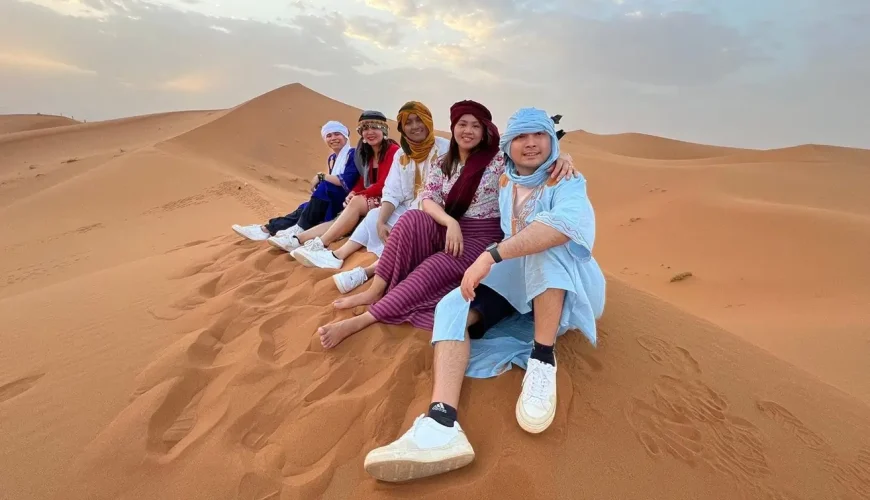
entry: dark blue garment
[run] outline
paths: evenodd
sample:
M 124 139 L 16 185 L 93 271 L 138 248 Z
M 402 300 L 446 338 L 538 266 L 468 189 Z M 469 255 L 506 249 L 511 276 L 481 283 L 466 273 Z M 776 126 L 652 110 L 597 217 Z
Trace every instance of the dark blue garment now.
M 320 182 L 315 189 L 311 196 L 312 200 L 317 200 L 302 203 L 295 211 L 285 216 L 272 219 L 266 224 L 267 229 L 272 236 L 277 232 L 297 225 L 305 231 L 321 223 L 330 221 L 337 217 L 343 209 L 344 201 L 352 188 L 357 182 L 360 175 L 355 165 L 353 147 L 348 154 L 346 166 L 343 173 L 339 176 L 342 186 L 337 186 L 326 181 Z M 334 152 L 327 160 L 329 173 L 333 172 L 336 155 Z
M 357 182 L 360 175 L 356 167 L 354 160 L 354 148 L 351 148 L 349 152 L 346 166 L 343 173 L 339 176 L 342 186 L 338 186 L 326 181 L 320 182 L 313 193 L 311 198 L 317 198 L 330 203 L 324 218 L 321 222 L 325 222 L 333 220 L 342 211 L 344 202 L 351 189 Z M 331 165 L 335 160 L 335 153 L 328 158 L 328 164 Z M 330 173 L 334 167 L 330 167 L 329 169 Z

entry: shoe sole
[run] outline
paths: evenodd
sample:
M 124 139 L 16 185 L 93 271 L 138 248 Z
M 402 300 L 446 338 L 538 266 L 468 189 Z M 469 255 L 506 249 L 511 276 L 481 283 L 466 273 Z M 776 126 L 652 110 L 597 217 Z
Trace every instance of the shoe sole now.
M 393 458 L 386 458 L 363 465 L 367 473 L 378 480 L 395 483 L 405 482 L 441 474 L 462 468 L 468 465 L 474 460 L 475 456 L 473 450 L 459 455 L 437 460 L 428 461 Z
M 289 253 L 296 249 L 290 250 L 288 250 L 273 240 L 269 239 L 265 240 L 271 245 L 274 247 Z
M 242 232 L 238 229 L 232 226 L 232 230 L 238 234 L 240 236 L 251 241 L 263 241 L 267 239 L 268 238 L 264 238 L 263 240 L 258 240 L 250 237 Z
M 554 404 L 553 410 L 545 421 L 540 423 L 532 422 L 528 419 L 526 417 L 521 407 L 521 400 L 518 399 L 515 411 L 517 421 L 520 427 L 527 432 L 534 434 L 538 434 L 546 430 L 552 423 L 555 416 L 556 404 Z
M 306 267 L 311 268 L 327 269 L 334 270 L 342 269 L 339 267 L 322 267 L 316 264 L 312 261 L 308 259 L 305 255 L 300 252 L 298 253 L 291 253 L 292 257 Z
M 303 255 L 304 254 L 299 253 L 291 254 L 299 263 L 306 267 L 311 268 L 317 268 L 317 266 Z

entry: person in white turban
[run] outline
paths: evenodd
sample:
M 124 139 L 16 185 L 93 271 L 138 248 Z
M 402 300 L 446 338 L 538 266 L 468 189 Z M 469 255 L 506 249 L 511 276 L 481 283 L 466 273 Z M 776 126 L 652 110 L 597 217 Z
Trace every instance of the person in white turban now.
M 318 172 L 311 180 L 311 198 L 289 214 L 271 219 L 266 224 L 232 225 L 234 231 L 245 238 L 256 241 L 264 241 L 280 231 L 284 232 L 288 230 L 296 232 L 307 230 L 324 222 L 332 221 L 342 211 L 345 199 L 358 181 L 360 175 L 355 163 L 355 149 L 350 146 L 348 128 L 339 121 L 329 121 L 321 127 L 321 135 L 325 143 L 332 151 L 327 160 L 327 172 Z

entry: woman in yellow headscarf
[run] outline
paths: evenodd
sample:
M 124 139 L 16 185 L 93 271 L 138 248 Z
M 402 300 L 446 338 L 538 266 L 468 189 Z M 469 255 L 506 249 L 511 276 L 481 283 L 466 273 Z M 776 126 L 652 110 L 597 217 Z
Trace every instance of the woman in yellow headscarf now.
M 400 108 L 397 118 L 402 153 L 396 155 L 384 186 L 380 207 L 369 212 L 345 244 L 334 252 L 299 249 L 292 255 L 306 266 L 323 268 L 340 269 L 347 258 L 355 252 L 364 248 L 380 257 L 391 228 L 402 214 L 411 209 L 419 209 L 419 194 L 430 167 L 438 157 L 446 153 L 450 145 L 449 140 L 435 135 L 432 113 L 424 104 L 416 101 L 409 101 Z M 360 267 L 335 275 L 334 280 L 341 293 L 347 293 L 361 285 L 373 276 L 376 262 L 366 268 Z

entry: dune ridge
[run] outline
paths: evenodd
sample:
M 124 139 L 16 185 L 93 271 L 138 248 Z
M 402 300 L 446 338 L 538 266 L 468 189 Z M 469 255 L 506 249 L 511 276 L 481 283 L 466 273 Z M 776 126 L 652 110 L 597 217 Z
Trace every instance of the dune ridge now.
M 517 368 L 494 380 L 467 380 L 459 416 L 478 455 L 474 465 L 449 475 L 402 486 L 378 484 L 361 470 L 364 453 L 397 437 L 426 406 L 431 386 L 431 352 L 427 333 L 408 327 L 373 326 L 327 353 L 312 334 L 319 324 L 360 311 L 335 311 L 329 305 L 338 295 L 327 271 L 304 269 L 270 246 L 240 240 L 228 228 L 287 212 L 307 195 L 308 180 L 324 163 L 319 127 L 328 119 L 340 119 L 352 129 L 359 111 L 294 83 L 226 110 L 190 111 L 0 134 L 1 319 L 0 408 L 0 432 L 0 490 L 13 498 L 434 498 L 455 493 L 477 499 L 526 497 L 856 499 L 870 497 L 870 383 L 862 373 L 868 351 L 869 266 L 861 248 L 870 247 L 870 202 L 853 187 L 866 184 L 870 152 L 813 145 L 766 151 L 721 148 L 637 134 L 602 136 L 572 131 L 563 141 L 588 180 L 599 226 L 595 254 L 608 272 L 608 298 L 598 350 L 574 334 L 558 344 L 560 409 L 551 430 L 537 437 L 522 433 L 514 421 L 513 408 L 522 374 Z M 360 253 L 349 264 L 369 263 L 373 256 Z M 670 278 L 686 271 L 692 276 L 676 283 Z M 554 470 L 557 481 L 537 481 Z
M 82 123 L 66 116 L 35 114 L 37 115 L 21 114 L 11 114 L 9 115 L 0 115 L 0 135 L 19 132 L 49 128 L 65 126 Z

